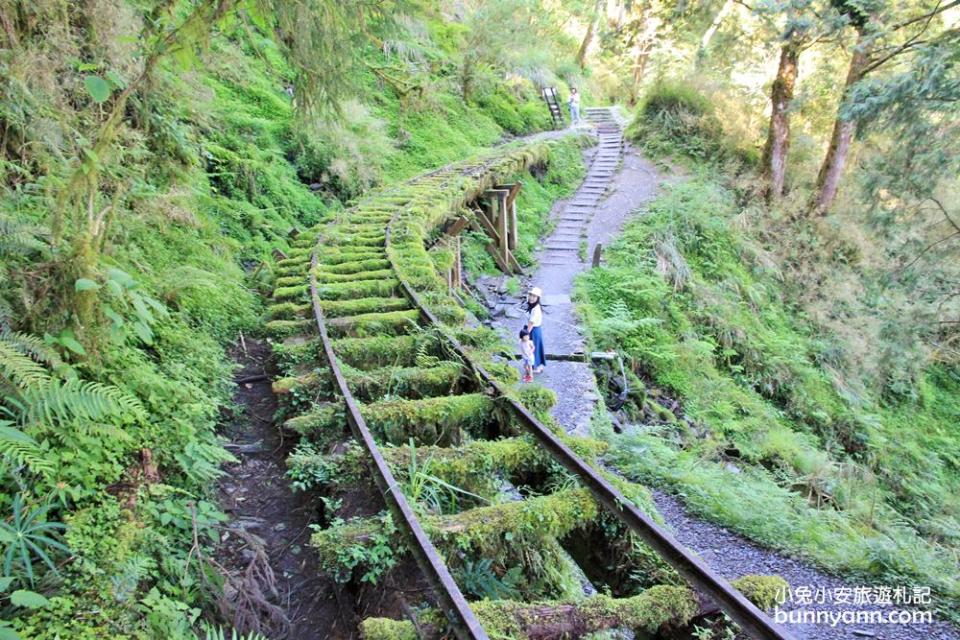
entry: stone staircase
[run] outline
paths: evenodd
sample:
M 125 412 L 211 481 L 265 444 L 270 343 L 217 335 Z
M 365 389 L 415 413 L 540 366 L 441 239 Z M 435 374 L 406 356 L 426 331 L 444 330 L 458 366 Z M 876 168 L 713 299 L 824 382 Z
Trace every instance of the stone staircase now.
M 571 265 L 581 261 L 580 250 L 581 242 L 586 240 L 586 230 L 595 210 L 610 184 L 619 166 L 623 148 L 623 137 L 621 128 L 614 116 L 610 107 L 585 108 L 583 117 L 594 126 L 599 139 L 598 150 L 590 165 L 584 182 L 562 211 L 558 226 L 545 242 L 545 250 L 540 259 L 540 263 L 546 265 Z

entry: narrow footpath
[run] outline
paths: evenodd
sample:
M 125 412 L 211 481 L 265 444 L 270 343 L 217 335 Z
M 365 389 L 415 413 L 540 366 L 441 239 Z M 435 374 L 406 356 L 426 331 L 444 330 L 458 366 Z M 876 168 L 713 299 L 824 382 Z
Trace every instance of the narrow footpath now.
M 238 371 L 234 410 L 225 415 L 223 433 L 230 441 L 227 447 L 238 461 L 225 467 L 226 474 L 219 483 L 219 502 L 231 519 L 217 552 L 217 561 L 228 574 L 221 606 L 223 616 L 242 632 L 260 631 L 272 639 L 316 640 L 353 637 L 354 621 L 338 604 L 336 587 L 321 570 L 317 556 L 308 545 L 316 510 L 307 494 L 293 492 L 286 474 L 286 459 L 295 442 L 283 439 L 283 433 L 274 420 L 278 405 L 270 383 L 275 374 L 270 346 L 264 341 L 241 338 L 232 356 L 242 368 Z
M 597 129 L 598 145 L 587 152 L 588 171 L 583 183 L 573 197 L 555 204 L 552 214 L 557 224 L 536 255 L 540 267 L 525 282 L 525 289 L 536 285 L 543 290 L 545 350 L 549 354 L 571 354 L 585 351 L 585 343 L 571 298 L 574 278 L 590 266 L 593 252 L 598 243 L 606 245 L 620 232 L 626 219 L 654 196 L 661 178 L 653 165 L 623 140 L 622 121 L 614 108 L 587 108 L 584 117 Z M 545 372 L 536 376 L 536 382 L 558 391 L 558 402 L 552 410 L 553 417 L 570 433 L 588 435 L 590 418 L 600 397 L 590 365 L 582 362 L 549 360 Z M 522 323 L 519 310 L 521 297 L 497 300 L 504 314 L 493 321 L 512 345 Z M 491 278 L 479 283 L 496 288 Z
M 659 175 L 654 165 L 622 139 L 621 124 L 615 109 L 587 109 L 585 118 L 598 129 L 599 146 L 586 158 L 589 169 L 584 183 L 571 200 L 556 202 L 552 214 L 559 223 L 537 254 L 539 267 L 524 283 L 524 292 L 535 285 L 543 290 L 545 349 L 548 354 L 571 354 L 585 351 L 585 342 L 571 297 L 575 276 L 591 267 L 591 254 L 598 243 L 607 246 L 621 231 L 626 220 L 656 195 L 657 187 L 672 177 Z M 702 557 L 718 573 L 729 580 L 748 574 L 776 574 L 786 579 L 793 589 L 822 590 L 826 593 L 852 593 L 863 584 L 830 575 L 803 560 L 758 545 L 734 532 L 690 514 L 680 498 L 657 491 L 653 492 L 657 508 L 677 540 Z M 828 601 L 822 604 L 785 603 L 782 611 L 796 614 L 818 612 L 823 622 L 783 625 L 798 640 L 872 639 L 877 640 L 960 640 L 960 633 L 948 623 L 916 624 L 875 623 L 846 620 L 831 625 L 829 616 L 886 615 L 911 605 L 848 604 Z M 535 376 L 535 382 L 556 391 L 558 399 L 552 415 L 569 434 L 588 435 L 591 418 L 602 397 L 589 363 L 548 360 L 548 364 L 543 374 Z M 503 294 L 494 304 L 499 313 L 492 323 L 512 345 L 523 321 L 519 310 L 523 295 L 507 300 Z M 488 278 L 480 281 L 481 289 L 496 289 L 496 282 Z

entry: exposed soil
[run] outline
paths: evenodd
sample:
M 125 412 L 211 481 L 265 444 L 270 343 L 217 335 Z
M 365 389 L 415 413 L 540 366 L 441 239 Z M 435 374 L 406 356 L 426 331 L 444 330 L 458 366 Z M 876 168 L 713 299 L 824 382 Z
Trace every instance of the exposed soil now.
M 259 607 L 255 615 L 265 627 L 263 632 L 273 639 L 293 638 L 300 640 L 354 638 L 356 626 L 349 608 L 340 609 L 336 585 L 325 577 L 308 545 L 311 531 L 309 525 L 316 520 L 317 508 L 310 496 L 293 492 L 286 477 L 285 459 L 295 443 L 284 438 L 279 426 L 273 422 L 278 403 L 271 389 L 271 380 L 275 375 L 269 344 L 248 338 L 234 349 L 233 358 L 242 367 L 236 374 L 237 381 L 261 375 L 265 378 L 238 384 L 234 399 L 236 407 L 224 422 L 224 433 L 238 462 L 227 466 L 219 487 L 220 503 L 231 519 L 218 555 L 218 562 L 239 577 L 258 570 L 258 546 L 262 548 L 274 579 L 272 590 L 261 572 L 256 586 L 247 580 L 243 590 L 255 592 L 260 589 L 265 600 L 278 609 Z

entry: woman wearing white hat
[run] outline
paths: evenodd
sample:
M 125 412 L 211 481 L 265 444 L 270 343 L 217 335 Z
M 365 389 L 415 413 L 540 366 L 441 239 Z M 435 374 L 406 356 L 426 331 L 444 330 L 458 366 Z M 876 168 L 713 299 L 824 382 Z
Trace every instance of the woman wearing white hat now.
M 526 325 L 526 329 L 530 334 L 530 338 L 534 345 L 535 350 L 534 357 L 534 373 L 542 373 L 545 366 L 545 353 L 543 344 L 542 327 L 542 316 L 541 299 L 542 293 L 541 289 L 537 287 L 533 287 L 528 294 L 525 307 L 527 320 Z

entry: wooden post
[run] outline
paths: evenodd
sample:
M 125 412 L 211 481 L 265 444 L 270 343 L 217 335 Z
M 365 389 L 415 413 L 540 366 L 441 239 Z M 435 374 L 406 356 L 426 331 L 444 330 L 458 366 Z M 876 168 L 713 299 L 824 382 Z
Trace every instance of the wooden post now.
M 518 235 L 518 228 L 516 202 L 513 198 L 509 204 L 509 247 L 511 251 L 515 251 L 517 249 Z
M 602 243 L 597 243 L 594 249 L 592 259 L 592 267 L 594 268 L 599 267 L 601 259 L 602 247 Z
M 461 243 L 461 239 L 458 234 L 454 239 L 454 253 L 453 276 L 453 286 L 456 290 L 462 288 L 462 266 Z
M 498 185 L 494 188 L 497 190 L 507 190 L 506 200 L 504 209 L 508 217 L 507 223 L 508 231 L 508 246 L 511 251 L 515 251 L 517 247 L 518 231 L 516 199 L 523 182 L 518 182 L 510 184 Z
M 510 190 L 505 188 L 494 188 L 486 192 L 491 213 L 491 221 L 494 225 L 495 233 L 493 237 L 500 262 L 504 265 L 506 272 L 511 272 L 511 256 L 509 244 L 509 216 L 507 200 L 510 194 Z

